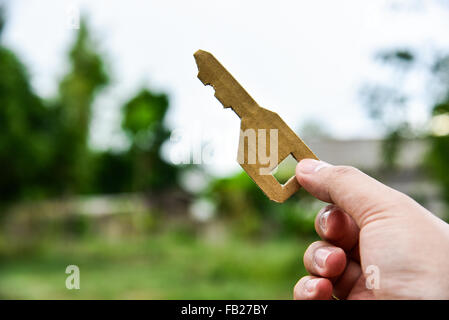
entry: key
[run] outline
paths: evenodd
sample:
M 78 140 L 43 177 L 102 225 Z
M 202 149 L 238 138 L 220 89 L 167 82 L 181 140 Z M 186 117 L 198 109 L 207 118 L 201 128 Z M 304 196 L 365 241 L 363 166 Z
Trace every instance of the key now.
M 294 175 L 284 184 L 280 184 L 271 172 L 286 158 L 291 155 L 298 161 L 307 158 L 318 159 L 299 137 L 291 130 L 278 114 L 259 106 L 246 91 L 220 63 L 211 53 L 199 49 L 194 55 L 198 69 L 198 77 L 204 85 L 211 85 L 215 91 L 215 96 L 225 108 L 231 108 L 241 119 L 240 135 L 238 151 L 238 162 L 251 178 L 270 199 L 276 202 L 284 202 L 301 187 Z

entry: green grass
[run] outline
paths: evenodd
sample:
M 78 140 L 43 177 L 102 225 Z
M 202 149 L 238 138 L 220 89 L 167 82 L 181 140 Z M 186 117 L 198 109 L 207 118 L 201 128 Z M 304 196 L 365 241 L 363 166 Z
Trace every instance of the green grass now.
M 308 243 L 290 239 L 257 242 L 235 239 L 218 244 L 168 233 L 161 235 L 148 236 L 144 238 L 109 241 L 97 238 L 87 238 L 75 241 L 47 241 L 32 252 L 21 254 L 17 252 L 2 258 L 0 265 L 0 298 L 7 299 L 135 299 L 291 299 L 293 284 L 305 273 L 301 257 Z M 72 263 L 80 267 L 81 290 L 69 290 L 65 288 L 65 268 Z

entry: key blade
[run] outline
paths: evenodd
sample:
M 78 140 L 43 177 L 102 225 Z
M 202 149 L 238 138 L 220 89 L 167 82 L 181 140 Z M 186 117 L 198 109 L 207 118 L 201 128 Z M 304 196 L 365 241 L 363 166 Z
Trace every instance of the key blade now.
M 203 50 L 198 50 L 194 55 L 195 60 L 198 67 L 198 77 L 204 85 L 211 85 L 215 90 L 215 96 L 222 104 L 226 108 L 231 107 L 241 118 L 246 114 L 252 114 L 251 110 L 258 107 L 257 103 L 211 53 Z

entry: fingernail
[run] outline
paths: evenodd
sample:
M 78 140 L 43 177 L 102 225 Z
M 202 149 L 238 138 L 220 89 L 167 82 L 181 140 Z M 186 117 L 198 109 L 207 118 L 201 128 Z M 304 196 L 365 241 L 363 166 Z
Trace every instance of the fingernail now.
M 309 292 L 311 292 L 315 291 L 316 285 L 317 285 L 318 279 L 311 279 L 307 281 L 306 282 L 304 285 L 305 289 Z
M 324 231 L 328 230 L 327 229 L 327 221 L 330 214 L 332 210 L 331 208 L 326 208 L 324 209 L 325 211 L 321 213 L 320 212 L 319 222 L 320 228 Z
M 305 174 L 309 174 L 312 173 L 317 172 L 323 168 L 331 165 L 327 163 L 326 162 L 313 159 L 304 159 L 298 163 L 298 171 Z
M 326 248 L 320 248 L 316 250 L 314 254 L 314 261 L 317 266 L 321 268 L 324 268 L 328 257 L 332 252 L 332 251 Z

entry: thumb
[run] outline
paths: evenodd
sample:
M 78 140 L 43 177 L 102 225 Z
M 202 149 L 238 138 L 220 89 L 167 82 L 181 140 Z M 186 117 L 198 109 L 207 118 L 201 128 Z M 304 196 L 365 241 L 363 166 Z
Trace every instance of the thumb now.
M 304 159 L 297 164 L 296 171 L 296 176 L 299 184 L 315 197 L 323 201 L 332 203 L 338 206 L 351 216 L 355 221 L 357 225 L 361 228 L 376 215 L 390 212 L 393 210 L 388 210 L 411 200 L 407 196 L 379 182 L 355 168 L 347 166 L 334 166 L 325 162 L 311 159 Z

